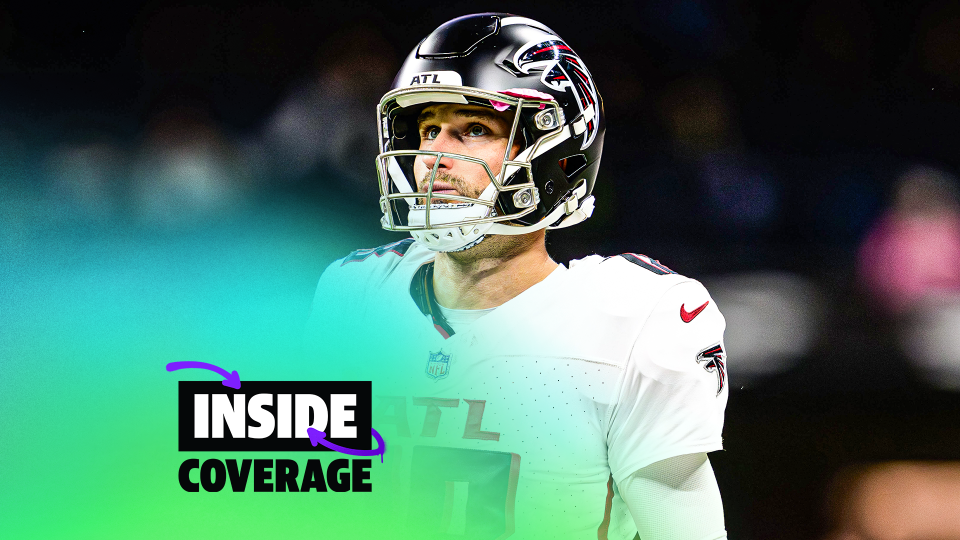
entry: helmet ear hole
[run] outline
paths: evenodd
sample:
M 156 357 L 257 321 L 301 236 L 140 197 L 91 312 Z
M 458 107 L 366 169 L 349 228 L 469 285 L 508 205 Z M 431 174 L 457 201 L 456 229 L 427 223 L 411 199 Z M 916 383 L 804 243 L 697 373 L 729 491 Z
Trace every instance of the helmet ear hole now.
M 585 168 L 587 164 L 587 160 L 583 154 L 576 154 L 559 160 L 558 163 L 561 169 L 568 178 L 573 177 Z

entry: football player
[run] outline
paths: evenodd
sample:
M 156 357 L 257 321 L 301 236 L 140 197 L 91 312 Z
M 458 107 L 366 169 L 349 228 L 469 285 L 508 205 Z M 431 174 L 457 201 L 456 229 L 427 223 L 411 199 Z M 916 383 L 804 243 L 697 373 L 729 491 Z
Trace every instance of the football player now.
M 727 394 L 722 315 L 702 285 L 643 255 L 593 256 L 563 265 L 552 260 L 545 249 L 545 231 L 577 224 L 590 216 L 604 133 L 603 105 L 588 68 L 567 42 L 538 21 L 506 14 L 477 14 L 450 20 L 425 38 L 410 54 L 378 109 L 381 152 L 377 159 L 383 227 L 413 236 L 379 248 L 356 251 L 333 263 L 320 279 L 307 336 L 327 358 L 349 358 L 350 376 L 374 381 L 374 426 L 387 441 L 386 461 L 402 462 L 405 470 L 393 486 L 407 494 L 411 538 L 587 538 L 708 540 L 726 537 L 721 498 L 706 452 L 722 449 L 721 433 Z

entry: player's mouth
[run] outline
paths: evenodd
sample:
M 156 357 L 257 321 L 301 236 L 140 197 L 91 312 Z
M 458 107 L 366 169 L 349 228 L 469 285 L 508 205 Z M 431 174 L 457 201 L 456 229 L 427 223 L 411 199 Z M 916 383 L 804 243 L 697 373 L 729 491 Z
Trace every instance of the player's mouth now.
M 433 192 L 432 192 L 434 196 L 441 195 L 459 195 L 459 193 L 453 185 L 449 183 L 440 181 L 435 181 L 433 185 Z M 425 193 L 427 192 L 427 186 L 425 186 L 420 190 Z
M 438 180 L 434 180 L 432 195 L 431 204 L 440 204 L 457 203 L 461 201 L 458 201 L 442 198 L 446 195 L 460 195 L 460 194 L 453 184 Z M 421 188 L 421 192 L 426 193 L 427 191 L 427 185 L 425 185 Z M 421 201 L 425 204 L 425 200 Z

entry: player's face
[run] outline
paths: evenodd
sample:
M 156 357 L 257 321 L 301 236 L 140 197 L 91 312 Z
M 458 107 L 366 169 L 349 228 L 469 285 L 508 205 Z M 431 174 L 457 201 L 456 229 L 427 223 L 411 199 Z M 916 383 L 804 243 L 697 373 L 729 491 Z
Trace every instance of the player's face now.
M 456 153 L 484 160 L 495 175 L 499 172 L 508 142 L 514 113 L 510 111 L 499 112 L 492 109 L 478 106 L 455 104 L 441 104 L 426 107 L 418 119 L 421 150 Z M 434 195 L 452 194 L 477 198 L 490 183 L 490 179 L 482 165 L 444 156 L 440 161 L 433 187 Z M 436 156 L 417 156 L 414 166 L 419 191 L 426 193 L 431 172 L 437 161 Z M 511 152 L 511 159 L 519 152 L 520 143 L 516 142 Z M 453 202 L 435 198 L 434 202 Z

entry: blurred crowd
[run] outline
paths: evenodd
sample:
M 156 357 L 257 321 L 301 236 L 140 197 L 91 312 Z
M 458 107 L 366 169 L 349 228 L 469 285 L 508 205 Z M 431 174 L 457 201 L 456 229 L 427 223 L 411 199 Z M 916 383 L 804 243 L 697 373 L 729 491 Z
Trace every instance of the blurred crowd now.
M 3 170 L 3 199 L 0 210 L 5 222 L 4 241 L 10 249 L 36 231 L 68 225 L 86 227 L 123 225 L 167 230 L 188 229 L 225 215 L 247 213 L 253 203 L 280 193 L 315 193 L 332 201 L 361 198 L 376 210 L 377 187 L 373 165 L 377 144 L 373 110 L 383 91 L 390 84 L 396 64 L 383 37 L 374 31 L 357 27 L 334 36 L 316 53 L 316 67 L 291 83 L 268 114 L 248 130 L 233 130 L 216 119 L 212 104 L 184 85 L 161 87 L 148 106 L 140 129 L 132 139 L 101 125 L 66 131 L 52 129 L 36 144 L 28 146 L 14 124 L 0 129 L 0 166 Z
M 956 151 L 960 88 L 960 7 L 940 1 L 902 14 L 848 0 L 771 6 L 716 1 L 659 0 L 583 16 L 595 28 L 626 15 L 633 32 L 578 32 L 568 23 L 541 16 L 572 43 L 594 72 L 610 123 L 597 191 L 598 210 L 593 219 L 575 229 L 550 235 L 549 247 L 559 261 L 598 252 L 642 251 L 705 283 L 725 315 L 734 389 L 769 388 L 790 392 L 832 393 L 852 390 L 960 390 L 960 160 Z M 173 38 L 156 27 L 182 20 L 230 19 L 198 8 L 159 11 L 142 23 L 143 84 L 149 97 L 119 122 L 101 110 L 80 118 L 51 104 L 20 115 L 17 101 L 0 104 L 0 214 L 0 254 L 9 260 L 41 239 L 114 234 L 118 230 L 170 235 L 201 229 L 218 220 L 242 220 L 278 200 L 314 212 L 337 213 L 357 229 L 377 237 L 375 106 L 412 43 L 397 36 L 425 33 L 448 16 L 424 22 L 415 31 L 378 24 L 339 24 L 312 41 L 310 51 L 284 49 L 283 24 L 297 15 L 264 7 L 240 17 L 253 29 L 259 20 L 278 24 L 242 53 L 269 67 L 275 57 L 292 76 L 275 69 L 255 115 L 224 112 L 222 103 L 255 94 L 263 71 L 233 73 L 226 91 L 196 91 L 215 84 L 199 55 L 182 65 L 171 59 Z M 931 515 L 956 517 L 960 490 L 956 464 L 900 461 L 847 470 L 837 477 L 830 513 L 836 539 L 950 537 Z M 11 60 L 16 28 L 9 11 L 0 10 L 0 69 L 27 75 Z M 295 67 L 284 56 L 293 53 L 309 58 Z M 915 535 L 890 532 L 916 523 Z M 383 7 L 379 17 L 389 20 L 397 8 Z M 205 35 L 203 28 L 186 31 L 186 39 Z M 188 75 L 166 77 L 180 65 Z

